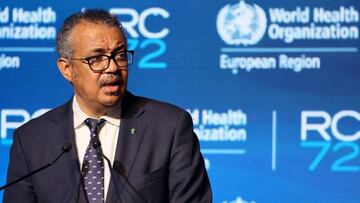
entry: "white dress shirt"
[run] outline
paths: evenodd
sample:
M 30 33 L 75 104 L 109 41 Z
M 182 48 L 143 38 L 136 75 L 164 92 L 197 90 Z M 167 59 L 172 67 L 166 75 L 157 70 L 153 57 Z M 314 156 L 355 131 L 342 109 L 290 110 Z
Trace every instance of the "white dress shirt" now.
M 120 124 L 120 108 L 116 107 L 109 115 L 102 116 L 94 119 L 98 119 L 102 118 L 106 120 L 99 132 L 99 137 L 104 155 L 110 159 L 113 164 L 115 156 L 118 137 Z M 92 118 L 83 112 L 79 106 L 75 96 L 74 96 L 72 105 L 74 122 L 75 136 L 75 140 L 79 159 L 80 163 L 80 169 L 81 171 L 83 161 L 87 147 L 89 143 L 90 139 L 90 130 L 84 122 L 87 118 Z M 111 173 L 109 167 L 104 159 L 104 198 L 106 202 L 107 193 L 109 186 Z

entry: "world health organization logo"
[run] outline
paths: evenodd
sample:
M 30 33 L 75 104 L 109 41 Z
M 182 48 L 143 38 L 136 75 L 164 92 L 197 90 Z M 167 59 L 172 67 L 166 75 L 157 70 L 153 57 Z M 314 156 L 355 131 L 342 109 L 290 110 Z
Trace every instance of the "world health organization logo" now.
M 224 6 L 219 12 L 217 18 L 217 30 L 220 36 L 226 44 L 231 45 L 253 45 L 257 43 L 261 40 L 266 30 L 267 19 L 264 10 L 256 4 L 251 5 L 246 3 L 244 0 L 240 0 L 238 4 Z

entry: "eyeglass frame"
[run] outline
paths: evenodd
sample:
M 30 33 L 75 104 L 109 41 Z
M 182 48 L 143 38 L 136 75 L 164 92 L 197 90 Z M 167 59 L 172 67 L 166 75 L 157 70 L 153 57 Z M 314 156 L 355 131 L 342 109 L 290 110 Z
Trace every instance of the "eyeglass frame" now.
M 134 50 L 127 50 L 125 51 L 118 51 L 113 53 L 109 56 L 110 55 L 103 54 L 91 56 L 84 58 L 69 58 L 72 60 L 79 60 L 86 63 L 89 67 L 94 73 L 101 73 L 107 69 L 109 68 L 111 62 L 111 58 L 120 70 L 128 70 L 128 67 L 133 63 L 134 59 Z M 107 59 L 108 63 L 106 67 L 107 68 L 105 68 L 101 70 L 95 70 L 91 67 L 90 63 L 90 59 L 93 57 L 98 57 L 100 56 L 106 56 L 108 60 Z M 126 53 L 126 54 L 130 53 L 132 57 L 132 61 L 131 63 L 126 65 L 127 66 L 120 66 L 116 63 L 115 59 L 115 55 L 119 54 L 120 53 Z

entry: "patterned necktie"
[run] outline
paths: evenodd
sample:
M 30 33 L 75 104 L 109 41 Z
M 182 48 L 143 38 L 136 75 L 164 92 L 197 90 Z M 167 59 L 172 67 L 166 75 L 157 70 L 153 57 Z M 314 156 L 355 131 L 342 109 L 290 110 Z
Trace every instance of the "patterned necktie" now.
M 86 150 L 85 156 L 83 162 L 82 173 L 84 180 L 85 189 L 90 203 L 104 203 L 104 172 L 103 159 L 99 153 L 98 149 L 94 149 L 93 142 L 90 142 Z M 98 135 L 98 132 L 106 120 L 102 119 L 98 120 L 89 118 L 85 120 L 85 123 L 89 128 L 91 132 L 91 140 L 95 137 L 95 139 Z

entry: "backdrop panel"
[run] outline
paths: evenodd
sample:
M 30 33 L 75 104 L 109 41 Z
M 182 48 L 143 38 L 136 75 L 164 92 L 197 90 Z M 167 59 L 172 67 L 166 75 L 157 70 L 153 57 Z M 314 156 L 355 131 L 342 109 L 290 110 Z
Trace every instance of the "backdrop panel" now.
M 173 103 L 188 110 L 192 115 L 196 132 L 199 137 L 214 194 L 214 202 L 229 203 L 273 203 L 278 202 L 305 203 L 360 203 L 360 105 L 359 2 L 355 0 L 241 0 L 207 1 L 202 0 L 184 1 L 129 0 L 77 1 L 19 1 L 1 0 L 0 11 L 0 184 L 5 184 L 9 150 L 14 129 L 25 122 L 63 103 L 72 96 L 71 86 L 62 78 L 56 66 L 55 36 L 64 19 L 71 13 L 88 8 L 103 8 L 118 16 L 127 31 L 129 49 L 135 49 L 135 62 L 130 69 L 129 88 L 133 93 Z

